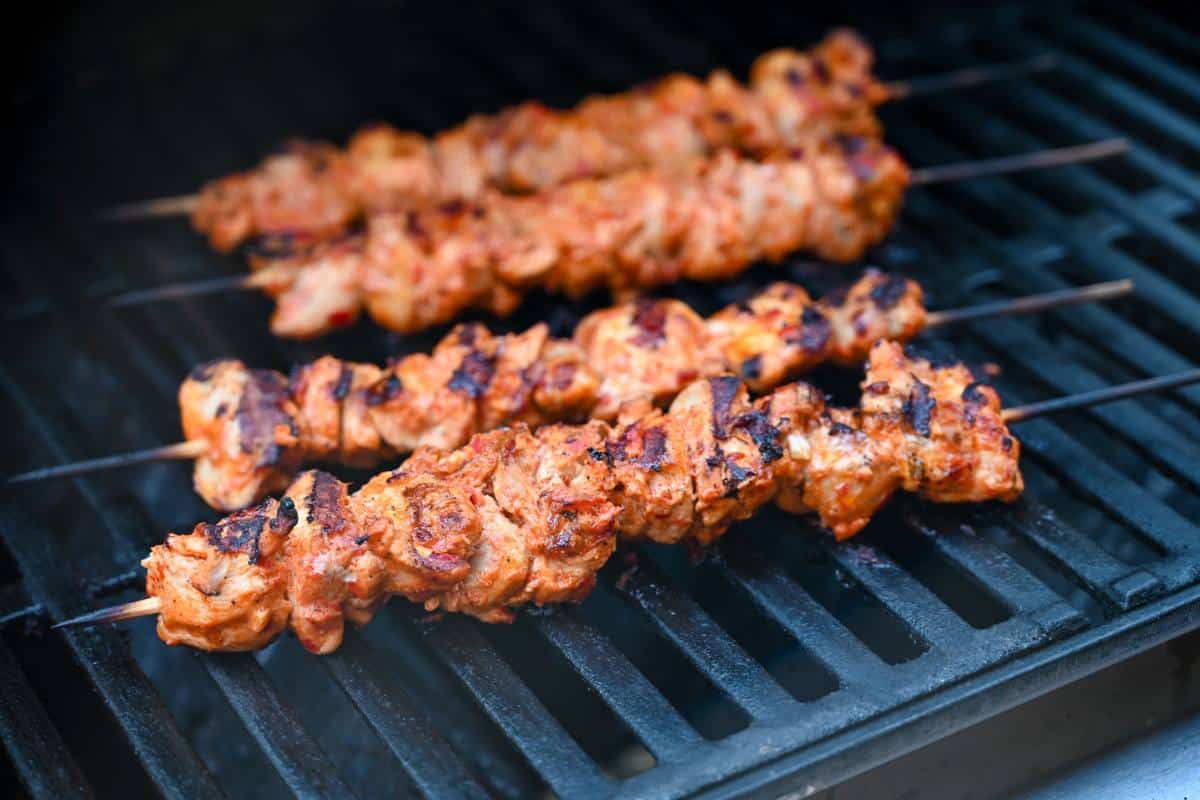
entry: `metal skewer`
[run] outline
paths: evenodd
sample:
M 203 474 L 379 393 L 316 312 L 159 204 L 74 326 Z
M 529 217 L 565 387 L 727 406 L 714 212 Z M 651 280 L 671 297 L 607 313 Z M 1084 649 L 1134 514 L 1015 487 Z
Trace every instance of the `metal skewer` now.
M 1010 408 L 1002 412 L 1004 421 L 1008 423 L 1016 423 L 1039 416 L 1101 404 L 1127 398 L 1136 395 L 1160 391 L 1200 382 L 1200 368 L 1173 375 L 1128 383 L 1103 389 Z M 116 622 L 159 613 L 162 607 L 161 600 L 155 596 L 141 599 L 95 611 L 55 624 L 53 628 L 108 622 Z
M 963 308 L 931 312 L 926 317 L 925 330 L 987 318 L 1035 313 L 1055 308 L 1113 299 L 1130 293 L 1135 289 L 1131 280 L 1120 280 L 1070 289 L 1033 295 Z M 38 469 L 16 475 L 7 480 L 11 484 L 55 478 L 70 477 L 97 471 L 168 459 L 193 459 L 202 456 L 207 445 L 200 441 L 186 441 L 166 446 Z

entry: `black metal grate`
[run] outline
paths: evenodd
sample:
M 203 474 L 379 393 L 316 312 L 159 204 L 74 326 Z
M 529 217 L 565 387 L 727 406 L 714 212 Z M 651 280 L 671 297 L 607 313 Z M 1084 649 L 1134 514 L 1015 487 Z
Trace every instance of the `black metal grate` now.
M 604 570 L 597 594 L 580 607 L 524 616 L 508 630 L 451 618 L 431 625 L 398 602 L 334 656 L 314 660 L 288 639 L 257 655 L 209 656 L 161 648 L 149 625 L 47 632 L 45 623 L 136 592 L 145 547 L 211 513 L 192 496 L 185 467 L 166 464 L 7 494 L 0 515 L 0 730 L 11 770 L 32 796 L 160 795 L 449 796 L 669 796 L 819 789 L 1199 624 L 1200 388 L 1022 426 L 1029 494 L 1014 507 L 942 508 L 901 501 L 848 546 L 834 547 L 804 524 L 773 511 L 741 527 L 699 565 L 665 548 L 632 549 Z M 173 440 L 175 382 L 194 362 L 226 353 L 275 368 L 326 351 L 369 360 L 431 344 L 360 329 L 314 345 L 283 344 L 265 336 L 265 301 L 233 296 L 115 314 L 97 307 L 94 298 L 117 289 L 234 271 L 178 223 L 115 229 L 88 224 L 92 209 L 133 198 L 185 191 L 297 132 L 342 139 L 356 121 L 379 117 L 429 130 L 531 95 L 565 105 L 586 91 L 612 91 L 671 69 L 743 68 L 768 46 L 809 41 L 836 20 L 752 10 L 719 14 L 681 2 L 658 7 L 400 12 L 367 6 L 350 12 L 293 1 L 284 13 L 253 15 L 237 5 L 200 12 L 99 8 L 76 12 L 24 79 L 15 101 L 26 124 L 7 133 L 22 162 L 6 186 L 0 277 L 4 291 L 0 407 L 11 424 L 3 471 Z M 901 76 L 1054 51 L 1062 67 L 1033 79 L 886 108 L 889 138 L 920 165 L 1125 134 L 1134 148 L 1122 161 L 912 192 L 898 233 L 873 260 L 920 278 L 941 307 L 1125 276 L 1137 281 L 1138 297 L 1110 306 L 1061 310 L 1042 320 L 991 322 L 927 347 L 1000 367 L 998 384 L 1010 404 L 1188 368 L 1200 327 L 1200 75 L 1186 66 L 1200 41 L 1163 21 L 1113 8 L 1038 3 L 967 18 L 958 9 L 863 25 L 881 48 L 882 74 Z M 712 309 L 780 272 L 762 270 L 733 286 L 678 288 L 696 306 Z M 564 328 L 589 308 L 544 299 L 503 325 L 516 328 L 546 316 Z M 798 263 L 791 274 L 818 287 L 829 279 Z M 830 371 L 817 377 L 846 392 L 853 378 Z

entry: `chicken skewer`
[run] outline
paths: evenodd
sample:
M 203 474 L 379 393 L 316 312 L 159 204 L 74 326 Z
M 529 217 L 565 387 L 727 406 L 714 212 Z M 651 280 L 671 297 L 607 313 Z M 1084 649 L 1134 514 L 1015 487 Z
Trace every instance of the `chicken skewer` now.
M 790 384 L 752 402 L 736 376 L 721 376 L 692 382 L 665 413 L 657 411 L 625 424 L 553 425 L 532 433 L 524 425 L 477 435 L 459 451 L 420 450 L 396 470 L 379 474 L 354 493 L 327 472 L 306 471 L 281 496 L 183 535 L 171 534 L 146 557 L 147 598 L 60 623 L 66 625 L 158 615 L 158 633 L 163 642 L 216 651 L 252 650 L 264 646 L 289 626 L 311 653 L 330 653 L 340 645 L 346 620 L 363 626 L 392 594 L 434 610 L 465 613 L 487 622 L 509 622 L 520 605 L 581 601 L 594 586 L 596 573 L 612 554 L 618 540 L 708 545 L 772 500 L 786 512 L 815 515 L 839 540 L 851 537 L 898 490 L 939 502 L 1014 501 L 1023 490 L 1018 443 L 1005 424 L 1052 410 L 1045 403 L 1002 412 L 999 396 L 962 365 L 939 367 L 906 355 L 897 343 L 879 342 L 872 348 L 858 408 L 828 408 L 820 391 L 804 383 Z M 1195 372 L 1057 402 L 1057 410 L 1200 380 Z
M 218 250 L 229 250 L 252 237 L 282 235 L 313 241 L 337 234 L 365 214 L 421 203 L 475 198 L 485 191 L 534 192 L 578 178 L 612 175 L 632 168 L 667 165 L 729 147 L 754 156 L 797 147 L 837 134 L 878 137 L 880 128 L 873 109 L 886 100 L 1009 78 L 1053 66 L 1047 57 L 1017 64 L 976 67 L 950 74 L 887 85 L 872 76 L 873 53 L 857 35 L 845 30 L 833 32 L 808 52 L 780 48 L 757 59 L 744 86 L 721 69 L 703 81 L 680 73 L 621 94 L 589 98 L 572 110 L 555 111 L 531 101 L 492 115 L 479 115 L 432 138 L 379 125 L 358 132 L 343 151 L 324 143 L 298 142 L 249 171 L 211 182 L 196 196 L 165 198 L 115 209 L 107 216 L 118 219 L 186 213 Z
M 927 312 L 919 283 L 870 270 L 851 287 L 814 302 L 798 285 L 778 282 L 744 302 L 728 307 L 705 320 L 680 301 L 644 299 L 593 312 L 580 322 L 572 339 L 554 339 L 542 323 L 521 333 L 494 336 L 481 324 L 460 325 L 430 353 L 410 355 L 383 368 L 326 357 L 294 369 L 291 375 L 247 368 L 241 361 L 218 361 L 197 368 L 181 387 L 179 395 L 185 442 L 151 450 L 38 470 L 11 478 L 9 482 L 57 477 L 163 458 L 196 459 L 194 482 L 199 494 L 222 512 L 243 508 L 288 484 L 302 464 L 316 462 L 368 467 L 426 445 L 449 449 L 461 446 L 475 433 L 520 422 L 534 426 L 592 418 L 613 421 L 669 402 L 692 380 L 733 371 L 756 393 L 768 391 L 822 363 L 860 364 L 878 339 L 907 342 L 926 329 L 996 316 L 1038 312 L 1061 306 L 1112 299 L 1132 292 L 1132 281 L 1119 281 L 952 310 Z
M 677 170 L 632 170 L 610 178 L 577 181 L 524 197 L 491 194 L 479 200 L 370 216 L 365 233 L 330 242 L 234 281 L 233 287 L 261 289 L 277 301 L 270 328 L 279 337 L 311 338 L 355 322 L 364 309 L 380 326 L 410 333 L 447 322 L 473 307 L 503 316 L 517 307 L 528 290 L 536 286 L 575 297 L 603 287 L 619 295 L 686 279 L 711 281 L 733 277 L 756 261 L 776 261 L 800 249 L 834 261 L 853 261 L 884 237 L 894 224 L 906 187 L 977 175 L 992 175 L 1108 157 L 1124 151 L 1127 143 L 1120 139 L 963 165 L 950 165 L 912 174 L 897 154 L 875 140 L 840 136 L 831 141 L 759 162 L 725 152 Z M 227 283 L 207 281 L 197 287 L 172 286 L 116 297 L 111 304 L 126 305 L 232 287 Z

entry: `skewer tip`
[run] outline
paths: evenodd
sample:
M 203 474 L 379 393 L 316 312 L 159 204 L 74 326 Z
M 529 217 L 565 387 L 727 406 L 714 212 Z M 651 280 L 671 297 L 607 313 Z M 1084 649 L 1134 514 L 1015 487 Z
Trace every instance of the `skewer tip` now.
M 118 622 L 145 616 L 152 616 L 158 614 L 163 606 L 159 597 L 148 597 L 142 599 L 101 609 L 78 616 L 55 624 L 51 628 L 56 629 L 76 626 Z
M 97 213 L 97 219 L 108 222 L 126 222 L 158 218 L 188 215 L 192 213 L 198 205 L 199 199 L 198 195 L 185 195 L 181 196 L 165 197 L 125 204 L 102 210 Z
M 92 472 L 123 467 L 160 460 L 188 460 L 200 457 L 208 447 L 202 440 L 191 440 L 144 450 L 41 468 L 11 476 L 7 480 L 8 485 L 58 478 L 72 477 Z
M 1032 403 L 1007 409 L 1002 412 L 1003 421 L 1009 424 L 1051 414 L 1113 402 L 1143 394 L 1165 391 L 1200 382 L 1200 369 L 1194 369 L 1169 375 L 1136 381 L 1100 389 Z

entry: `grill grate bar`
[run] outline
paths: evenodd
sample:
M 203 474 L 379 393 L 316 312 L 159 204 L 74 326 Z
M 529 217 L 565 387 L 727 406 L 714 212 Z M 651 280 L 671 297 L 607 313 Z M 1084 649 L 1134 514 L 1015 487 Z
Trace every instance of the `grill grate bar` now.
M 1200 263 L 1200 238 L 1171 219 L 1151 209 L 1087 168 L 1081 167 L 1067 167 L 1057 177 L 1101 205 L 1111 208 L 1130 221 L 1138 228 L 1163 241 L 1179 253 L 1194 262 Z M 987 149 L 998 149 L 1015 145 L 1032 150 L 1048 146 L 1045 142 L 1025 133 L 1015 126 L 976 103 L 962 102 L 960 107 L 970 116 L 978 120 L 980 124 L 972 129 L 973 134 Z
M 837 676 L 841 685 L 863 691 L 886 684 L 889 667 L 826 609 L 786 575 L 778 565 L 767 562 L 765 558 L 759 558 L 751 565 L 717 565 L 724 576 L 748 596 L 752 602 L 798 641 L 804 649 Z
M 888 556 L 873 547 L 852 542 L 835 544 L 823 539 L 822 543 L 825 550 L 836 563 L 933 648 L 953 650 L 973 640 L 975 632 L 936 596 L 908 574 Z
M 1195 443 L 1191 442 L 1192 452 L 1178 429 L 1149 411 L 1135 400 L 1098 405 L 1087 409 L 1088 413 L 1099 420 L 1119 436 L 1147 454 L 1152 459 L 1164 464 L 1196 488 L 1200 488 L 1200 462 L 1194 454 Z M 1111 381 L 1105 379 L 1077 363 L 1059 358 L 1045 342 L 1021 325 L 995 320 L 991 326 L 974 326 L 975 333 L 996 347 L 1004 349 L 1025 368 L 1062 394 L 1072 394 L 1099 389 L 1111 385 Z
M 1043 506 L 1024 499 L 1001 512 L 995 509 L 974 510 L 971 517 L 980 525 L 999 525 L 1011 530 L 1052 560 L 1081 586 L 1094 596 L 1119 609 L 1127 610 L 1162 592 L 1165 587 L 1159 578 L 1141 568 L 1128 566 L 1109 554 L 1091 539 L 1065 523 Z
M 542 634 L 559 649 L 575 670 L 634 733 L 646 748 L 660 761 L 674 761 L 691 754 L 704 740 L 647 679 L 599 630 L 583 621 L 569 608 L 538 619 L 538 627 Z
M 1094 229 L 1088 224 L 1072 224 L 1063 219 L 1060 214 L 1032 193 L 1016 189 L 1011 181 L 1003 180 L 981 180 L 961 184 L 955 188 L 998 214 L 1020 214 L 1032 228 L 1036 223 L 1051 230 L 1069 244 L 1095 276 L 1108 280 L 1131 278 L 1136 283 L 1138 299 L 1153 305 L 1181 326 L 1200 336 L 1200 304 L 1177 284 L 1109 246 L 1097 242 Z M 904 135 L 905 148 L 919 153 L 922 159 L 958 159 L 966 157 L 961 151 L 950 146 L 931 132 L 923 131 L 921 136 Z
M 1156 543 L 1167 552 L 1180 553 L 1196 547 L 1195 529 L 1190 522 L 1105 462 L 1097 460 L 1089 450 L 1059 428 L 1044 420 L 1034 420 L 1022 426 L 1021 439 L 1023 447 L 1035 454 L 1044 462 L 1053 465 L 1059 475 L 1090 496 L 1097 503 L 1134 528 L 1145 538 Z M 1008 388 L 1004 393 L 1009 402 L 1016 405 L 1022 402 L 1020 395 Z
M 1149 95 L 1136 89 L 1126 81 L 1109 72 L 1102 71 L 1081 58 L 1066 52 L 1041 36 L 1027 31 L 1013 31 L 1008 42 L 1022 42 L 1024 49 L 1032 53 L 1052 52 L 1057 56 L 1059 70 L 1073 78 L 1089 92 L 1102 98 L 1107 105 L 1118 108 L 1130 115 L 1145 121 L 1172 137 L 1181 141 L 1194 150 L 1200 149 L 1200 126 Z
M 447 619 L 438 625 L 427 639 L 436 653 L 457 676 L 485 712 L 502 730 L 553 790 L 561 797 L 608 795 L 613 785 L 477 629 L 464 619 Z
M 37 798 L 91 798 L 93 792 L 23 674 L 15 657 L 4 643 L 0 641 L 0 735 L 12 763 L 30 795 Z
M 1200 103 L 1200 79 L 1196 78 L 1194 73 L 1177 65 L 1173 61 L 1158 55 L 1131 39 L 1085 18 L 1078 18 L 1069 25 L 1056 27 L 1056 33 L 1078 42 L 1085 42 L 1098 51 L 1104 51 L 1114 59 L 1134 68 L 1153 81 L 1166 85 L 1178 93 L 1186 95 Z
M 636 568 L 624 574 L 615 587 L 646 613 L 654 624 L 709 680 L 755 719 L 766 719 L 794 711 L 799 704 L 753 659 L 692 599 L 680 591 L 644 556 Z
M 474 798 L 487 796 L 487 792 L 479 785 L 422 712 L 409 701 L 391 682 L 385 683 L 383 678 L 390 673 L 380 655 L 356 634 L 349 633 L 338 651 L 323 658 L 322 662 L 375 732 L 382 739 L 423 793 L 432 797 L 449 796 Z
M 1059 631 L 1076 627 L 1084 622 L 1084 617 L 1062 600 L 1057 594 L 1004 552 L 980 537 L 956 515 L 952 520 L 945 514 L 930 515 L 927 511 L 920 516 L 906 515 L 908 526 L 927 539 L 933 548 L 973 577 L 988 591 L 998 598 L 1015 614 L 1029 616 L 1048 631 Z
M 1177 354 L 1112 311 L 1099 305 L 1091 305 L 1059 310 L 1055 316 L 1070 325 L 1085 339 L 1104 347 L 1122 357 L 1126 363 L 1149 374 L 1165 374 L 1193 368 L 1195 364 Z M 932 225 L 950 225 L 967 234 L 987 258 L 1003 264 L 1006 279 L 1014 281 L 1022 291 L 1043 292 L 1070 288 L 1071 284 L 1054 274 L 1047 266 L 1054 259 L 1042 254 L 1021 255 L 994 242 L 988 234 L 948 203 L 938 203 L 926 198 L 913 198 L 906 211 L 912 216 L 921 218 Z M 978 255 L 967 255 L 949 267 L 960 273 L 969 272 L 973 265 L 978 266 Z M 1187 387 L 1177 391 L 1174 395 L 1190 399 L 1194 406 L 1200 407 L 1200 387 Z
M 288 786 L 300 797 L 326 797 L 351 798 L 355 795 L 340 777 L 335 767 L 310 736 L 293 711 L 282 699 L 257 661 L 250 654 L 197 654 L 205 668 L 226 697 L 235 712 Z

